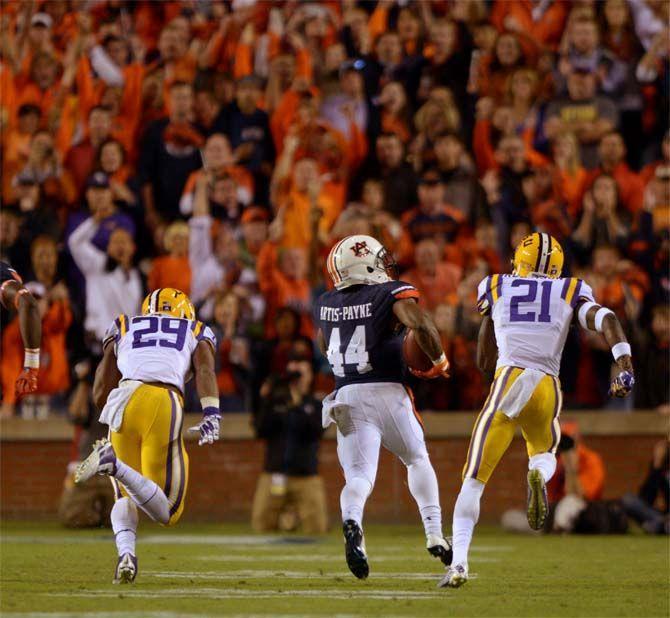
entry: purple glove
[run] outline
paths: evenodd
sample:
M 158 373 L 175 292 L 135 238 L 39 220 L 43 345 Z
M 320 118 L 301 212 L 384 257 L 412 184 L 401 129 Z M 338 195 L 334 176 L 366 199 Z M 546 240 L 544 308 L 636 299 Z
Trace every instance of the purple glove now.
M 199 432 L 200 436 L 198 444 L 200 446 L 204 444 L 211 444 L 219 439 L 220 431 L 220 423 L 221 415 L 217 407 L 208 407 L 203 410 L 203 419 L 199 424 L 189 429 L 190 432 Z
M 609 391 L 609 397 L 615 397 L 624 398 L 632 391 L 635 381 L 633 374 L 627 371 L 621 371 L 612 381 Z

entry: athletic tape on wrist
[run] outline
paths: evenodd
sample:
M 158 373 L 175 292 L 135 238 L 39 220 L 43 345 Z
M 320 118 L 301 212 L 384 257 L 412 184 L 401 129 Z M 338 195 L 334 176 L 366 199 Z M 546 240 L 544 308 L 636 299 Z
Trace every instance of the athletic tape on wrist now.
M 614 360 L 617 361 L 621 357 L 626 355 L 630 356 L 632 355 L 631 351 L 631 347 L 629 343 L 625 342 L 620 342 L 615 344 L 611 349 Z
M 602 332 L 602 324 L 605 317 L 609 314 L 614 315 L 614 312 L 609 309 L 605 307 L 601 307 L 597 312 L 595 316 L 595 327 L 597 332 Z
M 201 397 L 200 401 L 203 412 L 209 408 L 214 408 L 218 414 L 219 406 L 219 399 L 216 397 Z
M 579 323 L 583 328 L 587 329 L 589 328 L 587 323 L 586 316 L 589 310 L 594 307 L 599 307 L 598 303 L 592 302 L 584 302 L 580 307 L 578 313 L 578 319 Z
M 40 348 L 34 349 L 24 349 L 24 367 L 38 369 L 40 365 Z

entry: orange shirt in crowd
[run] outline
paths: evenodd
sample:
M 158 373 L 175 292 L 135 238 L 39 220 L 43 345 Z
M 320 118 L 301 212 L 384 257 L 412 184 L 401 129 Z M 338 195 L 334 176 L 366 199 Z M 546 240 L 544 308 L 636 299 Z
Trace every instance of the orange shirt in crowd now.
M 445 262 L 441 262 L 436 265 L 435 274 L 432 276 L 421 273 L 416 267 L 402 275 L 402 280 L 415 286 L 421 292 L 421 298 L 420 303 L 424 305 L 428 310 L 432 310 L 440 304 L 444 303 L 450 294 L 455 293 L 462 278 L 462 269 L 457 265 Z
M 605 469 L 602 457 L 596 452 L 580 444 L 577 444 L 577 473 L 585 500 L 597 500 L 601 498 L 604 489 Z M 559 456 L 556 473 L 547 486 L 548 496 L 550 503 L 555 503 L 565 496 L 565 471 L 561 456 Z
M 631 170 L 626 163 L 622 162 L 614 167 L 614 170 L 610 173 L 616 182 L 621 203 L 631 214 L 635 214 L 641 210 L 643 206 L 644 190 L 645 186 L 640 176 Z M 602 169 L 598 168 L 591 171 L 589 175 L 588 184 L 590 188 L 600 175 L 604 173 Z
M 301 334 L 311 338 L 315 335 L 310 314 L 311 288 L 308 279 L 296 280 L 290 279 L 284 275 L 278 266 L 278 260 L 280 248 L 277 244 L 268 241 L 262 246 L 257 259 L 257 271 L 260 291 L 266 299 L 265 334 L 266 338 L 270 339 L 276 336 L 274 323 L 277 311 L 284 307 L 291 307 L 301 315 Z
M 568 212 L 573 219 L 576 219 L 582 209 L 582 201 L 586 190 L 589 184 L 589 174 L 587 170 L 580 166 L 573 175 L 566 170 L 556 169 L 554 176 L 554 186 L 556 193 L 560 200 L 566 204 Z
M 227 174 L 234 179 L 239 188 L 243 188 L 251 198 L 254 194 L 254 182 L 253 177 L 249 171 L 244 167 L 236 165 L 231 165 L 223 168 L 219 173 L 221 175 Z M 201 168 L 190 174 L 184 187 L 182 194 L 182 198 L 190 194 L 194 197 L 197 182 L 204 172 Z
M 283 233 L 281 243 L 281 247 L 297 247 L 308 248 L 312 237 L 310 219 L 311 204 L 308 195 L 291 188 L 288 193 L 278 199 L 279 206 L 284 208 L 284 218 Z M 317 199 L 317 205 L 323 212 L 319 225 L 320 232 L 325 235 L 332 227 L 341 211 L 341 205 L 323 188 Z
M 491 131 L 492 125 L 490 120 L 486 119 L 481 119 L 476 121 L 473 134 L 473 150 L 479 174 L 482 176 L 490 169 L 498 169 L 501 167 L 495 157 L 495 150 L 491 138 Z M 539 152 L 532 148 L 532 137 L 530 134 L 534 129 L 527 128 L 522 132 L 521 137 L 525 145 L 526 155 L 526 159 L 531 166 L 545 166 L 551 161 Z
M 555 2 L 547 3 L 547 8 L 537 21 L 533 20 L 532 12 L 537 3 L 527 0 L 496 0 L 490 15 L 490 19 L 499 32 L 510 31 L 505 22 L 508 17 L 513 18 L 520 27 L 519 31 L 528 35 L 519 37 L 522 47 L 536 44 L 553 50 L 557 49 L 562 37 L 570 4 L 563 2 Z
M 192 273 L 190 263 L 188 257 L 175 257 L 168 255 L 158 257 L 153 260 L 151 269 L 148 275 L 148 289 L 153 290 L 160 288 L 171 287 L 182 291 L 188 295 L 190 291 Z
M 67 331 L 72 321 L 72 313 L 68 301 L 57 301 L 52 303 L 42 320 L 42 332 L 40 366 L 38 378 L 38 387 L 36 394 L 51 395 L 65 392 L 70 387 L 70 373 L 67 353 L 66 340 Z M 18 318 L 14 320 L 4 328 L 2 339 L 3 351 L 1 365 L 1 372 L 4 403 L 16 404 L 15 382 L 23 368 L 24 354 L 24 346 L 21 336 Z

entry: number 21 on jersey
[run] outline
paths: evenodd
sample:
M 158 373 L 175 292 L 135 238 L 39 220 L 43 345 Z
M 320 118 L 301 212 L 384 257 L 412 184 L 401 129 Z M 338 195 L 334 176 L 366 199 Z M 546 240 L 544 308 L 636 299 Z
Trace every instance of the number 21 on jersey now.
M 373 369 L 369 361 L 369 354 L 366 348 L 366 336 L 365 325 L 358 325 L 354 331 L 343 354 L 341 351 L 342 342 L 339 327 L 334 327 L 331 332 L 330 338 L 328 343 L 327 358 L 335 376 L 340 377 L 345 377 L 344 365 L 356 365 L 356 370 L 361 374 L 367 373 Z
M 526 288 L 526 293 L 512 296 L 510 300 L 510 322 L 541 322 L 546 323 L 551 321 L 550 311 L 550 304 L 553 280 L 545 280 L 540 283 L 541 291 L 540 312 L 530 311 L 520 311 L 520 305 L 535 303 L 538 293 L 538 282 L 535 280 L 517 279 L 511 283 L 511 287 L 516 288 Z

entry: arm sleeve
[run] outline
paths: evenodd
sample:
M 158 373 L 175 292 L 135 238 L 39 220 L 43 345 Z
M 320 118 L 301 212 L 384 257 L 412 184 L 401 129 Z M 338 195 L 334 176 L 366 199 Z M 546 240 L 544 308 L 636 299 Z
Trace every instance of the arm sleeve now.
M 81 271 L 86 275 L 94 274 L 103 271 L 106 261 L 106 257 L 105 253 L 96 248 L 91 241 L 98 229 L 98 225 L 91 217 L 79 225 L 70 236 L 68 240 L 68 247 L 76 264 Z
M 122 87 L 124 84 L 124 76 L 122 71 L 111 59 L 101 45 L 96 45 L 90 52 L 91 65 L 96 72 L 108 86 L 117 86 Z
M 212 223 L 211 217 L 207 216 L 196 216 L 189 220 L 190 233 L 189 252 L 189 258 L 191 265 L 201 265 L 210 259 L 212 255 L 211 227 Z

